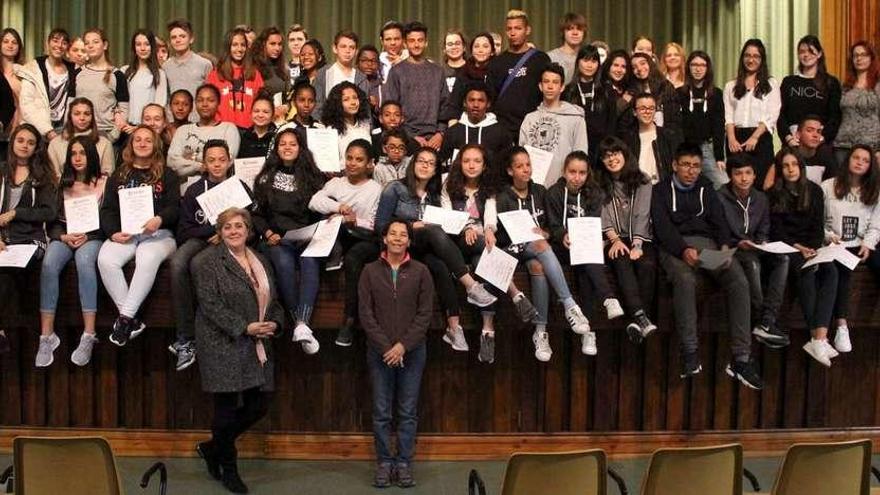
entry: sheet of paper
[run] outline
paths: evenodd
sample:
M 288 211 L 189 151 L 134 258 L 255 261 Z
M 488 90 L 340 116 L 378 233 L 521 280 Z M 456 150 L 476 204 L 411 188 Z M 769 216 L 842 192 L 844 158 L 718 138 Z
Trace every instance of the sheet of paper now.
M 502 249 L 496 247 L 490 251 L 484 249 L 475 271 L 476 275 L 503 291 L 507 291 L 513 277 L 518 262 L 516 258 L 508 254 Z
M 455 235 L 459 235 L 469 220 L 469 214 L 465 212 L 427 205 L 424 212 L 422 220 L 427 223 L 440 225 L 447 234 Z
M 553 161 L 553 154 L 554 153 L 527 145 L 523 147 L 528 151 L 532 169 L 532 180 L 537 184 L 545 185 L 544 183 Z
M 216 224 L 218 216 L 227 209 L 233 207 L 244 208 L 250 205 L 252 201 L 240 179 L 234 176 L 196 197 L 197 202 L 201 206 L 206 218 L 212 225 Z
M 100 229 L 99 206 L 97 196 L 93 195 L 88 195 L 82 197 L 72 198 L 64 200 L 64 212 L 66 223 L 66 230 L 68 234 L 82 234 L 94 231 Z
M 756 248 L 762 251 L 775 254 L 785 254 L 796 253 L 799 251 L 785 242 L 778 241 L 759 244 L 754 244 Z
M 716 270 L 726 265 L 733 256 L 737 249 L 722 250 L 706 249 L 701 250 L 699 255 L 700 267 L 711 271 Z
M 294 242 L 303 241 L 307 241 L 311 239 L 315 233 L 318 223 L 317 223 L 294 230 L 287 231 L 283 237 L 283 239 Z
M 319 129 L 311 128 L 307 128 L 307 138 L 308 148 L 313 154 L 317 167 L 323 172 L 337 172 L 341 171 L 339 147 L 339 136 L 337 130 L 330 128 Z
M 603 238 L 600 217 L 579 217 L 567 219 L 569 239 L 571 244 L 570 251 L 571 265 L 590 264 L 604 264 L 604 259 Z
M 121 232 L 131 234 L 138 234 L 143 232 L 143 227 L 146 222 L 155 216 L 153 205 L 153 190 L 152 186 L 142 186 L 140 187 L 120 189 L 118 192 L 120 211 L 121 227 Z
M 802 269 L 822 263 L 826 263 L 831 262 L 835 260 L 835 253 L 831 246 L 826 246 L 816 250 L 816 255 L 808 260 L 802 265 Z
M 856 254 L 854 254 L 841 245 L 832 245 L 827 247 L 833 252 L 835 260 L 842 264 L 850 270 L 854 270 L 861 260 Z
M 254 158 L 248 158 L 236 159 L 234 162 L 234 176 L 240 178 L 252 191 L 254 187 L 254 181 L 256 177 L 262 169 L 265 161 L 265 157 L 256 157 Z
M 806 169 L 807 178 L 814 183 L 821 186 L 823 174 L 824 174 L 825 168 L 824 166 L 807 166 Z
M 497 214 L 513 244 L 518 244 L 543 239 L 542 235 L 534 231 L 538 228 L 529 210 L 521 209 L 501 213 Z
M 325 257 L 330 254 L 336 241 L 343 218 L 342 216 L 335 216 L 328 220 L 323 220 L 317 224 L 317 228 L 308 245 L 301 255 L 303 257 Z
M 26 267 L 28 263 L 36 251 L 38 246 L 35 244 L 13 244 L 11 245 L 7 245 L 5 250 L 0 252 L 0 267 L 15 267 L 22 268 Z

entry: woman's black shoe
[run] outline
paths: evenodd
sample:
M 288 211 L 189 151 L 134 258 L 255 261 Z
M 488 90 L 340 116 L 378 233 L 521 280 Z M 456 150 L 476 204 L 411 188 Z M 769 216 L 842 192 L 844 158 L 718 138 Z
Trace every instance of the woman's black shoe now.
M 205 461 L 209 474 L 216 480 L 222 480 L 222 477 L 220 461 L 216 453 L 209 442 L 202 442 L 197 444 L 196 449 L 199 456 Z
M 248 488 L 239 476 L 236 465 L 224 463 L 222 477 L 222 485 L 228 490 L 233 493 L 245 494 L 249 492 Z

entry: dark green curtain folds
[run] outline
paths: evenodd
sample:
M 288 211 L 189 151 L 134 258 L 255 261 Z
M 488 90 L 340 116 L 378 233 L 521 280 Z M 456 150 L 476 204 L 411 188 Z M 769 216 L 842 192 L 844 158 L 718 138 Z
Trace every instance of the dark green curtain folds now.
M 588 38 L 605 40 L 613 48 L 628 48 L 636 35 L 646 35 L 655 39 L 658 51 L 669 41 L 679 42 L 688 50 L 703 49 L 713 56 L 718 84 L 733 77 L 741 44 L 746 38 L 759 37 L 766 41 L 773 75 L 779 78 L 793 72 L 796 62 L 793 44 L 806 33 L 818 33 L 820 0 L 524 0 L 517 2 L 505 0 L 91 0 L 0 0 L 0 25 L 17 28 L 24 37 L 28 58 L 41 53 L 45 36 L 53 26 L 62 26 L 75 34 L 95 26 L 104 28 L 110 40 L 112 60 L 118 65 L 127 64 L 129 36 L 136 28 L 145 27 L 164 37 L 166 21 L 178 17 L 188 18 L 196 27 L 196 50 L 221 51 L 224 32 L 237 24 L 251 24 L 256 30 L 275 24 L 284 31 L 292 23 L 304 24 L 312 36 L 322 41 L 329 54 L 332 37 L 338 29 L 351 28 L 361 36 L 362 43 L 379 44 L 378 29 L 387 20 L 421 20 L 429 26 L 429 54 L 439 58 L 443 33 L 449 28 L 461 28 L 468 36 L 484 30 L 503 32 L 505 12 L 511 8 L 521 8 L 529 13 L 533 28 L 532 39 L 538 47 L 547 51 L 561 43 L 557 22 L 565 12 L 581 12 L 589 19 Z

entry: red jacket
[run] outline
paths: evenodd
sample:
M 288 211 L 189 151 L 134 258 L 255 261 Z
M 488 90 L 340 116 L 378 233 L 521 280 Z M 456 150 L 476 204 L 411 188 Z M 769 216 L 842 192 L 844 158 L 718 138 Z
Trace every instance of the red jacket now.
M 253 79 L 243 80 L 243 90 L 233 91 L 233 81 L 226 81 L 215 67 L 208 75 L 205 82 L 216 86 L 220 91 L 221 96 L 218 111 L 218 118 L 224 122 L 229 122 L 241 128 L 247 128 L 253 125 L 251 118 L 251 110 L 253 103 L 264 84 L 260 71 L 255 69 Z M 242 82 L 243 74 L 243 68 L 233 66 L 233 79 Z
M 392 279 L 392 269 L 383 254 L 379 259 L 365 266 L 360 277 L 358 290 L 360 322 L 368 338 L 368 345 L 381 354 L 386 353 L 396 342 L 401 342 L 408 352 L 424 342 L 433 309 L 434 288 L 431 274 L 425 265 L 407 256 L 398 269 L 396 284 Z

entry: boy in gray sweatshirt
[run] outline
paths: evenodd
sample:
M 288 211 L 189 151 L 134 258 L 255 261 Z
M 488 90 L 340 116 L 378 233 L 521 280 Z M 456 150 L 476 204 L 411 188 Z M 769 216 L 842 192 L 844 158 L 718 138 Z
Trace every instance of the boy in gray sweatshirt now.
M 588 144 L 586 122 L 583 109 L 560 99 L 564 86 L 564 70 L 559 64 L 551 63 L 542 72 L 539 87 L 544 99 L 536 110 L 527 114 L 520 128 L 519 145 L 530 146 L 552 152 L 554 157 L 543 183 L 546 187 L 553 186 L 561 176 L 564 159 L 570 152 L 578 150 L 588 153 Z

